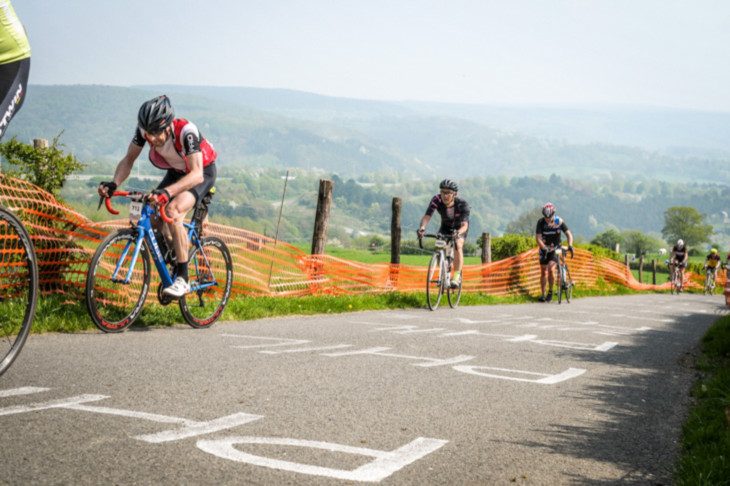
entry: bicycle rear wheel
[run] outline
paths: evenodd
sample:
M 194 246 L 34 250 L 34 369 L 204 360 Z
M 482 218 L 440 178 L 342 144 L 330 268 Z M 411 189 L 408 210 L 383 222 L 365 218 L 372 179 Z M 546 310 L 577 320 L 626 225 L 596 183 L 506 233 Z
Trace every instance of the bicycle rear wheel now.
M 123 283 L 129 273 L 137 243 L 138 229 L 122 229 L 114 232 L 107 236 L 98 247 L 90 263 L 86 283 L 86 298 L 87 308 L 94 323 L 100 330 L 110 333 L 123 331 L 131 325 L 141 313 L 149 288 L 151 274 L 150 255 L 143 241 L 128 283 Z
M 20 220 L 10 210 L 0 207 L 0 317 L 0 376 L 9 368 L 20 352 L 30 332 L 36 310 L 38 297 L 38 269 L 35 251 L 31 238 Z
M 228 302 L 231 292 L 233 277 L 233 268 L 232 259 L 228 248 L 220 238 L 211 236 L 202 238 L 199 246 L 195 246 L 190 250 L 189 259 L 189 282 L 191 286 L 192 292 L 179 300 L 180 309 L 184 318 L 189 325 L 195 328 L 204 328 L 209 327 L 219 319 Z
M 442 262 L 441 253 L 435 252 L 430 261 L 428 268 L 426 289 L 427 303 L 430 310 L 435 310 L 438 306 L 444 289 L 442 283 L 444 277 L 442 270 L 443 265 Z

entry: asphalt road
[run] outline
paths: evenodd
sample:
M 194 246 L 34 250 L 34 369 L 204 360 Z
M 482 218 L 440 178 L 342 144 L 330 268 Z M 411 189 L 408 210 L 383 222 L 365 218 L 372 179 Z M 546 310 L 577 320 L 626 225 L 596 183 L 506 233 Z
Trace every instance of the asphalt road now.
M 709 326 L 728 311 L 721 296 L 680 295 L 645 295 L 578 299 L 569 304 L 540 304 L 385 311 L 219 323 L 207 331 L 185 327 L 133 330 L 115 336 L 101 333 L 32 335 L 15 364 L 0 380 L 0 484 L 192 484 L 329 485 L 379 483 L 385 485 L 563 485 L 668 484 L 695 373 L 690 366 L 691 353 Z

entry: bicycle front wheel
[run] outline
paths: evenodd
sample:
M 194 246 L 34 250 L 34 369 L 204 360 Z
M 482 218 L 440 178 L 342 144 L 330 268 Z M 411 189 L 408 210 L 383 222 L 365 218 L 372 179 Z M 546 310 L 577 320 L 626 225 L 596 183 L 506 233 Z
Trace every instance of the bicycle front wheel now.
M 558 304 L 562 304 L 562 297 L 564 292 L 565 286 L 565 270 L 563 266 L 559 264 L 558 269 Z
M 100 330 L 110 333 L 123 331 L 135 321 L 141 312 L 149 289 L 151 275 L 150 256 L 143 239 L 136 261 L 132 269 L 132 262 L 137 245 L 138 229 L 122 229 L 112 233 L 105 238 L 97 249 L 90 263 L 86 283 L 86 298 L 87 308 L 94 323 Z M 128 276 L 130 281 L 125 282 Z
M 0 316 L 0 376 L 4 373 L 18 356 L 30 332 L 36 310 L 38 297 L 38 269 L 35 251 L 30 236 L 20 220 L 10 210 L 0 207 Z
M 195 246 L 190 250 L 189 259 L 189 281 L 192 292 L 179 300 L 180 309 L 184 318 L 189 325 L 195 328 L 208 328 L 220 318 L 228 302 L 231 292 L 233 277 L 233 267 L 231 255 L 225 243 L 218 237 L 209 236 L 201 239 L 200 246 Z
M 447 290 L 447 297 L 449 304 L 451 308 L 456 308 L 459 303 L 462 291 L 463 277 L 463 270 L 462 272 L 462 276 L 460 281 L 458 287 L 454 288 L 450 286 Z
M 571 298 L 572 300 L 573 290 L 574 285 L 572 279 L 570 275 L 569 269 L 566 265 L 565 270 L 565 281 L 566 285 L 565 292 L 566 302 L 570 303 Z
M 435 252 L 430 261 L 428 268 L 426 289 L 427 303 L 430 310 L 434 310 L 438 307 L 443 291 L 443 281 L 444 277 L 442 267 L 443 267 L 441 253 Z

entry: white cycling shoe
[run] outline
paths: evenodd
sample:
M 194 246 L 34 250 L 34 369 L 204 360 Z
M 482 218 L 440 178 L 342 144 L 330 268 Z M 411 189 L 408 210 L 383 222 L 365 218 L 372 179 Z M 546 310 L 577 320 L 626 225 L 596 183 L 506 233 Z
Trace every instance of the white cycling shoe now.
M 163 294 L 175 298 L 180 298 L 190 292 L 191 288 L 189 283 L 185 281 L 182 277 L 177 277 L 171 286 L 167 287 L 163 290 Z

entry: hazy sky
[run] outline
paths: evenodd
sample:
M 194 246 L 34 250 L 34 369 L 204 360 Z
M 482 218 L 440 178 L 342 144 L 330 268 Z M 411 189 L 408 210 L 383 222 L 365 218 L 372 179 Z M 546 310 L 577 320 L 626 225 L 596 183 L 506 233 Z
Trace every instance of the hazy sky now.
M 722 0 L 194 0 L 12 0 L 15 9 L 27 29 L 32 49 L 31 84 L 100 84 L 126 86 L 137 84 L 182 84 L 287 88 L 334 96 L 370 99 L 494 103 L 609 103 L 652 105 L 730 111 L 730 1 Z

